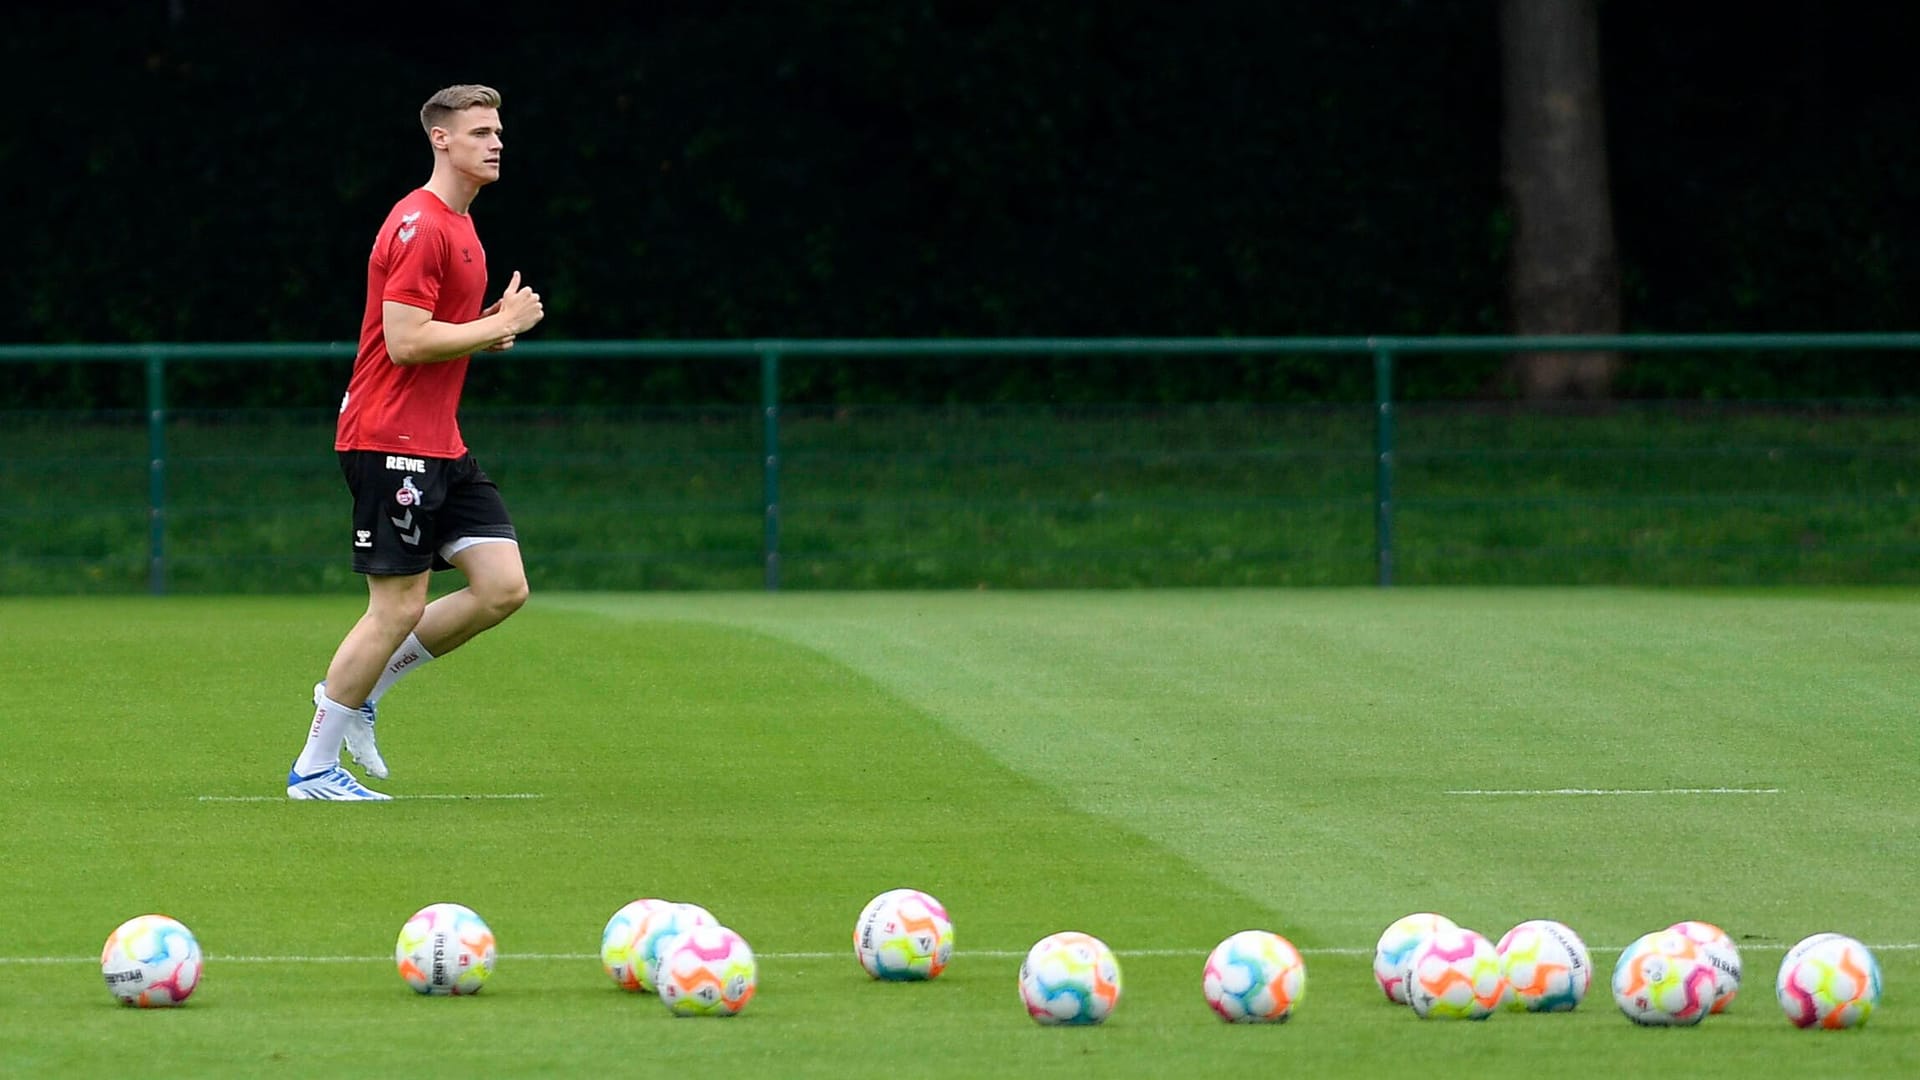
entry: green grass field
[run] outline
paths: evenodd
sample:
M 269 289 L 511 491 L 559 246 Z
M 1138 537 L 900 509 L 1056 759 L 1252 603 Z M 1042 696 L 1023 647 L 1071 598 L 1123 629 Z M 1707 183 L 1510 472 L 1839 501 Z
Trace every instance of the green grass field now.
M 0 916 L 0 1076 L 257 1075 L 270 1071 L 476 1077 L 583 1075 L 951 1076 L 1460 1075 L 1911 1076 L 1920 1073 L 1920 935 L 1911 904 L 1920 880 L 1920 592 L 1701 593 L 1594 590 L 1246 591 L 1101 593 L 541 594 L 510 623 L 404 682 L 383 705 L 382 734 L 396 796 L 472 796 L 344 806 L 285 802 L 281 780 L 303 734 L 310 683 L 361 605 L 358 597 L 0 600 L 0 668 L 5 674 L 5 897 Z M 1494 936 L 1532 916 L 1565 920 L 1592 946 L 1600 979 L 1574 1014 L 1426 1023 L 1378 997 L 1368 953 L 1388 921 L 1425 908 Z M 747 937 L 760 956 L 760 995 L 738 1019 L 682 1020 L 607 983 L 594 954 L 607 916 L 642 894 L 698 901 Z M 1684 917 L 1716 921 L 1740 939 L 1748 973 L 1733 1010 L 1693 1030 L 1636 1029 L 1617 1013 L 1603 982 L 1627 940 Z M 1773 973 L 1786 944 L 1834 928 L 1876 946 L 1888 992 L 1864 1031 L 1795 1031 L 1773 1002 Z M 1061 928 L 1097 933 L 1120 953 L 1127 990 L 1113 1021 L 1098 1030 L 1039 1029 L 1018 1006 L 1014 977 L 1026 946 Z M 1307 955 L 1309 987 L 1292 1024 L 1235 1029 L 1215 1020 L 1198 991 L 1205 951 L 1247 926 L 1283 932 Z M 95 963 L 102 939 L 121 919 L 155 909 L 183 919 L 208 953 L 205 981 L 184 1009 L 143 1013 L 113 1004 Z M 958 954 L 944 977 L 920 986 L 868 982 L 850 954 L 851 924 L 868 897 L 901 884 L 930 890 L 953 911 Z M 487 991 L 472 999 L 418 999 L 394 974 L 391 945 L 408 913 L 440 899 L 468 903 L 489 920 L 503 952 Z M 1774 794 L 1452 795 L 1453 790 L 1777 788 Z

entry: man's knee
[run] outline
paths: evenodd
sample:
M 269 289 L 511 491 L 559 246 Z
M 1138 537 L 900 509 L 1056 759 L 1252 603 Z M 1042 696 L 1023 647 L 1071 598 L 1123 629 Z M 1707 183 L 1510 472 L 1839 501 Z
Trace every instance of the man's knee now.
M 527 601 L 530 591 L 526 577 L 522 574 L 503 584 L 493 603 L 503 618 L 520 609 Z
M 479 609 L 482 623 L 490 626 L 508 617 L 526 603 L 529 589 L 524 568 L 516 544 L 491 543 L 474 545 L 454 555 L 452 561 L 467 578 L 469 594 Z
M 471 582 L 470 586 L 496 622 L 505 619 L 523 606 L 529 595 L 529 586 L 523 572 L 493 576 L 479 582 Z
M 376 580 L 370 591 L 368 612 L 370 617 L 389 629 L 399 629 L 403 635 L 411 630 L 421 619 L 427 602 L 427 590 L 425 586 L 425 575 L 421 575 L 417 583 L 400 579 Z

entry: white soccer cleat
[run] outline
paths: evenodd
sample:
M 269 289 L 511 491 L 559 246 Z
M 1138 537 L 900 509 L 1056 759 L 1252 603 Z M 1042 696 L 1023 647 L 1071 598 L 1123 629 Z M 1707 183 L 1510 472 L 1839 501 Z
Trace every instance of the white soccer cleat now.
M 359 718 L 355 722 L 348 725 L 345 732 L 345 744 L 350 756 L 372 776 L 379 779 L 386 779 L 391 774 L 377 746 L 375 728 L 377 717 L 377 708 L 372 702 L 367 702 L 358 707 Z M 316 708 L 324 691 L 324 683 L 319 683 L 313 688 Z
M 392 796 L 363 787 L 345 768 L 335 765 L 319 773 L 304 777 L 289 771 L 287 792 L 290 799 L 299 800 L 357 801 L 388 801 Z

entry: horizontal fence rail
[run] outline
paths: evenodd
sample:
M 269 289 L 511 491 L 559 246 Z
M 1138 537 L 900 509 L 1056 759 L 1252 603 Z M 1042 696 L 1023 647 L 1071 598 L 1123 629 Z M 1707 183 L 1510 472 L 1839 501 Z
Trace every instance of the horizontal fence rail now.
M 1394 494 L 1405 468 L 1395 381 L 1398 359 L 1418 355 L 1599 351 L 1627 353 L 1732 352 L 1920 353 L 1920 333 L 1877 334 L 1748 334 L 1422 337 L 875 339 L 763 339 L 728 341 L 529 341 L 487 362 L 548 359 L 752 361 L 760 373 L 757 432 L 760 583 L 769 590 L 782 586 L 783 486 L 791 470 L 783 455 L 782 359 L 815 357 L 919 359 L 933 357 L 1220 357 L 1325 355 L 1372 363 L 1371 452 L 1372 581 L 1384 587 L 1398 580 L 1396 534 L 1403 511 Z M 150 592 L 167 592 L 170 566 L 170 479 L 174 470 L 167 430 L 176 413 L 169 400 L 169 371 L 180 365 L 211 362 L 270 365 L 294 361 L 351 361 L 353 343 L 204 343 L 0 345 L 0 364 L 140 364 L 145 373 L 145 581 Z M 1436 517 L 1484 509 L 1490 499 L 1521 506 L 1524 496 L 1435 493 L 1422 498 L 1421 514 Z M 1764 516 L 1764 504 L 1823 498 L 1819 492 L 1741 494 L 1737 500 Z M 1484 447 L 1425 450 L 1428 466 L 1453 452 L 1496 464 L 1502 451 Z M 857 517 L 863 504 L 886 502 L 857 495 L 820 502 L 830 512 Z M 1847 459 L 1912 453 L 1914 444 L 1846 448 Z M 1910 513 L 1903 488 L 1897 496 L 1862 492 L 1851 501 L 1866 508 L 1890 497 L 1898 514 Z M 1287 496 L 1215 496 L 1214 506 L 1243 497 L 1251 507 L 1285 504 Z M 1560 505 L 1601 505 L 1604 495 L 1543 495 Z M 1663 495 L 1637 495 L 1621 499 L 1642 508 L 1658 506 Z M 1170 514 L 1181 513 L 1178 496 L 1159 496 L 1156 506 Z M 22 516 L 64 514 L 56 498 L 49 510 L 19 509 Z M 918 493 L 913 507 L 939 507 L 939 499 Z M 1610 452 L 1645 456 L 1653 451 L 1629 445 Z M 1735 448 L 1730 453 L 1749 456 L 1779 449 Z M 30 449 L 42 457 L 48 448 L 44 439 Z M 0 466 L 8 465 L 6 445 L 0 444 Z M 24 469 L 33 467 L 24 455 L 13 462 Z M 1683 497 L 1704 504 L 1715 495 Z M 1803 457 L 1821 452 L 1813 448 L 1794 451 Z M 1235 460 L 1260 460 L 1243 450 Z M 54 461 L 85 457 L 55 453 Z M 1736 536 L 1727 542 L 1730 551 L 1741 546 Z

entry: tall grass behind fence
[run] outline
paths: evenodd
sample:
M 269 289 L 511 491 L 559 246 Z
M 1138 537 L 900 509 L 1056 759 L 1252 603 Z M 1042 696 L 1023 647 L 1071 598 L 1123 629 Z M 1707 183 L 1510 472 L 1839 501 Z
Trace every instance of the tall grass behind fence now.
M 781 445 L 781 579 L 787 588 L 968 588 L 1366 584 L 1376 579 L 1371 418 L 1363 408 L 1242 406 L 788 407 Z M 1723 584 L 1920 582 L 1920 424 L 1912 405 L 1799 403 L 1763 405 L 1638 404 L 1573 414 L 1497 405 L 1421 405 L 1403 410 L 1396 489 L 1396 579 L 1403 584 Z M 761 588 L 762 468 L 754 408 L 476 410 L 467 435 L 511 504 L 539 588 Z M 167 588 L 181 592 L 357 589 L 349 567 L 348 500 L 330 445 L 330 412 L 182 411 L 168 426 Z M 136 412 L 0 416 L 0 590 L 7 592 L 135 592 L 148 586 L 148 469 L 144 420 Z
M 800 405 L 783 408 L 779 450 L 781 583 L 791 588 L 899 588 L 1360 585 L 1376 580 L 1374 412 L 1369 405 Z M 1563 409 L 1469 402 L 1400 405 L 1393 493 L 1397 584 L 1572 583 L 1689 585 L 1920 583 L 1920 408 L 1910 402 L 1793 401 L 1702 404 L 1659 401 Z M 471 409 L 462 419 L 469 441 L 512 507 L 536 589 L 761 588 L 766 514 L 761 410 L 747 404 L 665 408 Z M 191 406 L 167 417 L 166 588 L 181 592 L 351 590 L 348 503 L 331 446 L 332 408 L 223 410 Z M 140 411 L 72 412 L 0 412 L 0 593 L 133 592 L 149 586 L 148 434 Z
M 1637 402 L 1598 406 L 1418 405 L 1401 408 L 1399 563 L 1403 581 L 1443 583 L 1724 585 L 1913 583 L 1920 578 L 1920 407 L 1910 401 L 1787 401 L 1783 402 Z
M 783 582 L 797 588 L 1086 586 L 1363 583 L 1372 570 L 1366 411 L 1232 406 L 1053 408 L 789 408 L 782 427 Z M 472 410 L 462 420 L 468 440 L 509 501 L 534 582 L 542 588 L 758 588 L 763 584 L 763 475 L 757 409 L 729 405 L 674 409 Z M 332 415 L 316 410 L 180 411 L 169 422 L 166 582 L 170 591 L 308 590 L 351 586 L 348 500 L 331 447 Z M 0 584 L 7 592 L 135 591 L 147 587 L 146 433 L 139 413 L 0 416 L 0 503 L 8 520 Z

